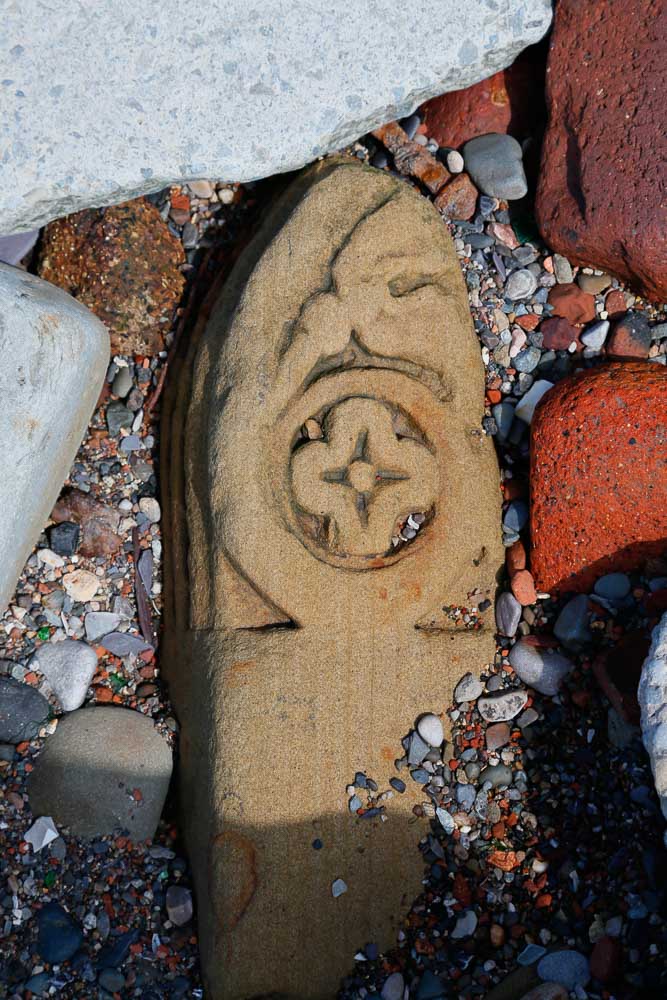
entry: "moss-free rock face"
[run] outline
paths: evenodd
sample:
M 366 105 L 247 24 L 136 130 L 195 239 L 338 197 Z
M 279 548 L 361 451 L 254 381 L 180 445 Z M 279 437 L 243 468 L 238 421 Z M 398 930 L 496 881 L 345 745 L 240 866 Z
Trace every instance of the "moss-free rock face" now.
M 483 372 L 459 266 L 446 228 L 431 204 L 385 173 L 338 160 L 322 164 L 296 181 L 234 271 L 210 317 L 190 339 L 190 354 L 173 373 L 163 436 L 167 552 L 165 668 L 182 730 L 180 780 L 187 840 L 195 873 L 204 977 L 211 1000 L 275 992 L 292 997 L 331 998 L 358 948 L 371 940 L 390 947 L 408 902 L 419 892 L 423 864 L 416 844 L 426 829 L 411 813 L 424 794 L 414 781 L 365 820 L 349 809 L 346 788 L 360 771 L 386 790 L 405 735 L 422 712 L 444 712 L 460 674 L 480 671 L 494 656 L 493 606 L 479 616 L 481 628 L 460 634 L 449 609 L 492 599 L 503 552 L 500 545 L 498 471 L 491 441 L 481 434 Z
M 614 0 L 583 3 L 579 0 L 558 0 L 547 70 L 547 98 L 549 121 L 542 148 L 542 166 L 536 202 L 536 218 L 546 243 L 573 263 L 597 266 L 628 281 L 646 296 L 662 301 L 667 297 L 667 222 L 664 173 L 666 116 L 663 88 L 654 81 L 664 80 L 667 43 L 667 25 L 662 0 L 636 0 L 630 9 Z
M 0 263 L 0 396 L 3 405 L 0 420 L 0 448 L 6 473 L 0 479 L 0 613 L 5 609 L 28 555 L 44 525 L 68 473 L 97 401 L 109 358 L 109 335 L 92 313 L 61 290 L 21 270 Z
M 548 393 L 537 407 L 531 427 L 531 569 L 539 589 L 546 592 L 589 591 L 598 577 L 608 572 L 636 569 L 649 557 L 662 555 L 667 545 L 667 442 L 664 417 L 667 400 L 667 370 L 661 365 L 645 362 L 616 362 L 566 378 Z

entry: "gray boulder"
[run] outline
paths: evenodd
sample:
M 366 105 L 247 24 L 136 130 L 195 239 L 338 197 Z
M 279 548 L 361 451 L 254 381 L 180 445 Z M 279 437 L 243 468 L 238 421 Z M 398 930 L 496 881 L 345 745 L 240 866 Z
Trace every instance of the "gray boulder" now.
M 552 12 L 551 0 L 473 0 L 457 5 L 396 4 L 393 0 L 377 0 L 372 4 L 352 4 L 339 0 L 324 4 L 305 4 L 292 0 L 195 0 L 184 13 L 175 0 L 144 0 L 139 18 L 135 0 L 99 0 L 91 14 L 83 5 L 54 5 L 44 0 L 25 0 L 3 12 L 0 57 L 5 85 L 0 88 L 0 118 L 5 124 L 0 202 L 1 231 L 11 233 L 39 226 L 54 218 L 88 207 L 121 202 L 186 179 L 205 178 L 245 181 L 291 170 L 343 146 L 380 124 L 411 113 L 424 100 L 444 92 L 464 88 L 510 65 L 521 50 L 540 39 L 549 28 Z
M 0 479 L 0 613 L 6 608 L 26 559 L 45 524 L 72 463 L 96 403 L 108 363 L 109 339 L 105 328 L 90 311 L 61 290 L 21 270 L 0 263 L 0 449 L 5 473 Z
M 37 760 L 28 782 L 30 807 L 34 816 L 47 815 L 52 817 L 58 828 L 68 827 L 74 835 L 86 838 L 107 835 L 118 829 L 126 830 L 134 841 L 151 838 L 155 833 L 169 785 L 172 768 L 172 754 L 167 742 L 156 730 L 150 718 L 129 709 L 97 707 L 80 709 L 62 718 Z
M 641 712 L 641 725 L 643 742 L 650 759 L 653 775 L 663 814 L 667 820 L 667 612 L 653 631 L 651 648 L 643 666 L 638 691 L 638 696 Z

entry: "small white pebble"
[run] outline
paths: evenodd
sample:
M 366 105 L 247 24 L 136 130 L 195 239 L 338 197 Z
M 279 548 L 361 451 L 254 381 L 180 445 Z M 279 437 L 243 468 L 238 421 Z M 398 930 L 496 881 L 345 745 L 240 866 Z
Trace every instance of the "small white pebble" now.
M 452 173 L 457 174 L 462 172 L 464 168 L 464 160 L 462 155 L 456 150 L 452 150 L 447 154 L 446 161 L 447 169 Z
M 331 890 L 333 898 L 337 898 L 343 894 L 347 891 L 347 885 L 343 879 L 337 878 L 339 879 L 334 880 L 331 886 Z

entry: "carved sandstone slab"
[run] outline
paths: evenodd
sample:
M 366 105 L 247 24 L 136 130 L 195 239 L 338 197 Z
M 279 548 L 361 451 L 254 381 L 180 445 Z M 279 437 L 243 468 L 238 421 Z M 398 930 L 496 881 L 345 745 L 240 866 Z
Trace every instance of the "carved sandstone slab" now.
M 384 817 L 363 820 L 349 811 L 346 786 L 360 770 L 386 789 L 403 738 L 421 712 L 445 710 L 457 679 L 468 670 L 478 673 L 494 656 L 492 606 L 478 632 L 457 633 L 448 609 L 492 598 L 500 565 L 498 472 L 491 442 L 480 433 L 484 376 L 459 268 L 446 228 L 430 204 L 389 175 L 337 159 L 320 165 L 297 181 L 232 273 L 203 333 L 196 331 L 166 400 L 164 471 L 168 533 L 166 671 L 181 724 L 181 789 L 187 838 L 195 872 L 204 977 L 211 1000 L 253 997 L 271 991 L 288 997 L 331 998 L 358 947 L 371 940 L 391 947 L 402 914 L 419 891 L 423 864 L 416 844 L 427 830 L 411 811 L 425 797 L 416 783 L 387 802 Z M 335 898 L 331 886 L 340 878 L 348 890 Z

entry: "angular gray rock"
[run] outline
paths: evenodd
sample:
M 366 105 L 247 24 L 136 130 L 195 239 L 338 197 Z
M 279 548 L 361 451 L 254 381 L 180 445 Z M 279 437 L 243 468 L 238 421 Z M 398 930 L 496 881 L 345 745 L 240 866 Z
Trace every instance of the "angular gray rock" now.
M 150 718 L 132 710 L 96 706 L 80 709 L 62 718 L 37 759 L 28 783 L 30 807 L 34 816 L 47 815 L 52 817 L 58 828 L 68 827 L 74 835 L 87 838 L 107 835 L 118 829 L 127 830 L 132 840 L 139 841 L 153 837 L 160 818 L 172 771 L 172 753 L 167 742 L 156 730 Z
M 61 290 L 21 270 L 0 263 L 0 451 L 5 472 L 0 481 L 0 614 L 6 607 L 25 562 L 50 513 L 75 456 L 101 389 L 109 358 L 109 339 L 106 329 L 91 312 Z
M 545 695 L 552 696 L 557 693 L 563 680 L 571 670 L 573 666 L 572 662 L 565 657 L 551 650 L 538 648 L 523 640 L 519 640 L 511 650 L 509 656 L 509 661 L 517 676 L 526 684 Z
M 638 691 L 638 698 L 641 711 L 641 725 L 643 742 L 650 759 L 656 788 L 663 814 L 667 820 L 667 612 L 653 631 L 651 648 L 643 666 Z
M 69 712 L 79 708 L 82 704 L 97 667 L 97 656 L 94 650 L 84 642 L 68 639 L 62 641 L 45 643 L 33 655 L 29 663 L 30 668 L 39 672 L 44 676 L 64 711 Z
M 54 5 L 44 0 L 24 0 L 3 11 L 0 53 L 4 86 L 0 88 L 0 118 L 5 124 L 0 211 L 3 233 L 19 232 L 87 207 L 117 203 L 187 179 L 206 178 L 245 181 L 296 168 L 346 144 L 381 124 L 408 114 L 423 101 L 442 92 L 464 88 L 510 65 L 522 49 L 540 39 L 551 25 L 551 0 L 472 0 L 460 5 L 395 4 L 392 0 L 375 0 L 374 4 L 273 2 L 262 0 L 193 0 L 185 17 L 175 0 L 144 0 L 139 19 L 135 0 L 99 0 L 92 15 L 84 5 Z
M 11 677 L 2 676 L 0 680 L 0 743 L 16 744 L 34 737 L 49 718 L 49 703 L 36 689 Z

